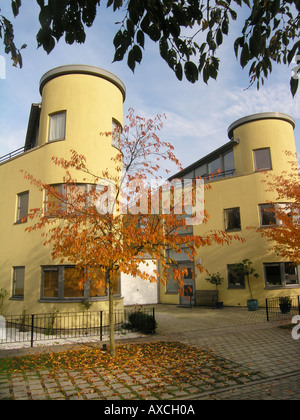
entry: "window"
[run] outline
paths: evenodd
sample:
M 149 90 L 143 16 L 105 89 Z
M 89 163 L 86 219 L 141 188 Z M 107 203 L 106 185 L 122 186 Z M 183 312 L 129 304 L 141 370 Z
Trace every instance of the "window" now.
M 113 118 L 112 123 L 112 146 L 119 148 L 120 146 L 120 145 L 121 125 L 115 120 Z
M 49 116 L 49 139 L 48 137 L 49 142 L 54 141 L 60 140 L 64 140 L 65 138 L 66 124 L 66 111 L 56 113 Z
M 225 229 L 226 231 L 239 230 L 241 229 L 240 210 L 240 209 L 241 208 L 238 207 L 234 208 L 224 209 L 224 215 Z
M 261 204 L 263 205 L 259 205 L 260 219 L 260 225 L 263 226 L 271 226 L 276 224 L 276 219 L 275 208 L 273 204 Z
M 208 170 L 209 174 L 214 174 L 214 176 L 217 176 L 221 170 L 222 173 L 222 168 L 221 157 L 218 157 L 218 158 L 210 162 L 209 162 L 208 166 Z
M 245 288 L 245 279 L 243 275 L 235 271 L 235 264 L 231 264 L 227 266 L 228 278 L 228 287 L 231 288 Z
M 289 262 L 283 263 L 268 263 L 264 264 L 264 270 L 266 287 L 292 287 L 299 286 L 299 266 L 293 263 Z
M 23 298 L 24 296 L 24 285 L 25 271 L 25 267 L 14 267 L 13 270 L 13 298 Z
M 79 301 L 83 298 L 106 298 L 108 295 L 108 288 L 106 287 L 104 271 L 96 268 L 90 268 L 88 274 L 88 281 L 82 283 L 82 273 L 74 266 L 43 266 L 42 272 L 41 298 L 46 300 L 51 299 L 61 300 L 78 299 Z M 116 275 L 113 280 L 113 287 L 114 295 L 120 295 L 119 275 Z
M 58 298 L 58 289 L 59 279 L 58 275 L 59 273 L 58 268 L 46 268 L 44 269 L 43 290 L 43 297 L 46 298 Z
M 29 191 L 18 194 L 17 205 L 17 210 L 16 223 L 22 223 L 27 222 L 28 211 L 29 195 Z
M 233 150 L 231 150 L 231 151 L 223 156 L 223 169 L 225 173 L 225 176 L 231 176 L 233 175 L 235 171 L 235 167 Z
M 74 214 L 74 208 L 78 211 L 84 210 L 88 206 L 88 202 L 89 198 L 87 194 L 92 185 L 86 184 L 77 184 L 73 186 L 65 184 L 57 184 L 51 186 L 52 190 L 50 193 L 47 193 L 47 200 L 46 198 L 48 216 L 52 216 L 54 217 L 61 211 L 65 211 L 67 210 Z
M 265 148 L 261 149 L 258 149 L 253 151 L 254 155 L 254 161 L 255 171 L 261 171 L 268 170 L 272 169 L 271 158 L 270 152 L 270 148 Z
M 90 268 L 89 271 L 90 284 L 89 287 L 89 296 L 92 297 L 104 296 L 107 294 L 107 290 L 104 271 L 99 268 Z
M 84 287 L 80 286 L 80 281 L 82 281 L 82 277 L 78 269 L 74 267 L 65 267 L 64 270 L 64 298 L 83 297 L 83 288 Z

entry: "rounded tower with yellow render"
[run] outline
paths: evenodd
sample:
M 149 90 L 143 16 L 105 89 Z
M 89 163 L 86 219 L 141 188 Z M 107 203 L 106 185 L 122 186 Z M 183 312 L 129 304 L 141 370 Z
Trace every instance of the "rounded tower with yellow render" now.
M 58 312 L 77 312 L 83 310 L 82 301 L 87 298 L 92 304 L 95 311 L 108 309 L 108 298 L 105 283 L 101 286 L 87 282 L 82 291 L 75 287 L 76 281 L 75 267 L 63 265 L 51 259 L 51 247 L 43 245 L 44 240 L 41 236 L 41 231 L 26 232 L 25 228 L 35 222 L 23 216 L 32 208 L 42 208 L 46 196 L 26 179 L 20 170 L 26 171 L 42 181 L 59 189 L 63 184 L 64 170 L 53 163 L 52 156 L 69 159 L 73 150 L 85 156 L 90 171 L 101 176 L 102 171 L 109 171 L 113 176 L 116 169 L 112 160 L 119 152 L 117 141 L 112 137 L 99 134 L 105 132 L 112 132 L 116 125 L 122 126 L 123 114 L 123 103 L 125 99 L 125 87 L 121 80 L 110 72 L 97 67 L 82 65 L 68 65 L 55 68 L 47 72 L 40 80 L 41 103 L 32 105 L 25 144 L 24 152 L 0 164 L 0 180 L 4 194 L 1 199 L 1 206 L 3 210 L 0 225 L 7 242 L 1 254 L 1 279 L 0 288 L 6 289 L 10 298 L 5 303 L 3 310 L 6 314 L 20 314 L 24 312 L 32 314 Z M 116 308 L 123 307 L 119 281 L 115 279 Z M 79 183 L 88 183 L 85 174 L 76 173 L 76 178 Z
M 264 307 L 267 299 L 289 296 L 295 299 L 300 295 L 300 266 L 276 254 L 272 244 L 256 230 L 272 229 L 279 222 L 276 217 L 276 207 L 284 207 L 286 203 L 278 202 L 278 193 L 267 186 L 268 176 L 278 176 L 285 172 L 288 176 L 295 168 L 292 164 L 296 162 L 296 148 L 294 136 L 295 120 L 287 114 L 275 112 L 265 112 L 246 116 L 232 123 L 228 129 L 229 142 L 189 166 L 173 176 L 179 178 L 194 178 L 198 176 L 204 177 L 211 188 L 204 189 L 204 205 L 209 217 L 207 223 L 193 226 L 194 235 L 206 236 L 208 232 L 218 232 L 225 231 L 233 237 L 237 234 L 241 240 L 233 240 L 229 246 L 221 246 L 216 243 L 198 248 L 195 262 L 202 265 L 205 269 L 202 273 L 198 272 L 190 261 L 178 261 L 184 266 L 192 266 L 196 275 L 185 279 L 186 284 L 193 289 L 193 301 L 197 305 L 212 305 L 215 294 L 215 287 L 206 281 L 207 273 L 219 273 L 224 281 L 218 288 L 218 299 L 226 306 L 246 306 L 248 300 L 255 299 L 260 307 Z M 176 294 L 176 282 L 170 281 L 168 286 L 160 286 L 160 299 L 161 303 L 189 304 L 187 297 Z M 235 265 L 249 259 L 259 277 L 250 277 L 250 286 L 242 275 L 237 276 L 234 271 Z M 216 171 L 214 176 L 209 176 L 212 168 Z

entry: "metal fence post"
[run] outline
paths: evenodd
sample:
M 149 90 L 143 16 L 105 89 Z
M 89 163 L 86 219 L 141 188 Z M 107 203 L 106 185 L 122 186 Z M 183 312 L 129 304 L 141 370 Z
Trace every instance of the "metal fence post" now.
M 32 317 L 31 322 L 31 347 L 33 347 L 34 333 L 34 315 L 31 315 L 31 319 Z
M 269 321 L 269 317 L 268 304 L 268 299 L 266 299 L 266 309 L 267 321 Z
M 154 306 L 152 310 L 153 320 L 153 335 L 155 332 L 155 310 Z
M 100 311 L 100 341 L 102 341 L 103 335 L 103 311 Z

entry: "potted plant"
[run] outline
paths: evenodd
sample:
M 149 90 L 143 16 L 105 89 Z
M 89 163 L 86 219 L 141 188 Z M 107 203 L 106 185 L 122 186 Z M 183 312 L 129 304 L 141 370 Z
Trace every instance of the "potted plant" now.
M 291 298 L 286 296 L 287 297 L 279 297 L 279 303 L 280 309 L 282 314 L 286 314 L 290 313 L 291 308 L 292 304 L 292 300 Z
M 209 274 L 209 277 L 205 280 L 212 284 L 216 287 L 217 295 L 217 302 L 215 303 L 215 307 L 218 309 L 222 309 L 223 307 L 223 302 L 219 302 L 218 299 L 218 286 L 222 284 L 224 280 L 224 277 L 223 279 L 218 271 L 217 273 Z
M 250 276 L 252 276 L 256 278 L 260 277 L 259 276 L 255 269 L 252 267 L 253 263 L 249 259 L 245 259 L 240 263 L 235 264 L 233 270 L 237 277 L 246 277 L 248 285 L 250 297 L 247 301 L 247 306 L 249 311 L 256 311 L 258 308 L 258 300 L 253 298 L 253 296 L 250 281 Z

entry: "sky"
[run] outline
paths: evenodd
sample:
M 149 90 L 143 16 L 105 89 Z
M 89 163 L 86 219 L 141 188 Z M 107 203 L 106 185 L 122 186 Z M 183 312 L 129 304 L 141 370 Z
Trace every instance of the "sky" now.
M 31 104 L 40 102 L 39 83 L 42 76 L 52 68 L 69 64 L 85 64 L 99 67 L 111 72 L 120 78 L 126 87 L 126 99 L 124 103 L 124 117 L 129 108 L 133 108 L 137 115 L 153 118 L 157 114 L 166 114 L 163 130 L 159 133 L 162 140 L 170 142 L 175 147 L 175 153 L 184 168 L 228 142 L 227 129 L 234 121 L 251 114 L 263 112 L 282 112 L 290 115 L 295 119 L 296 127 L 294 131 L 297 151 L 300 152 L 300 90 L 294 99 L 290 92 L 289 82 L 295 62 L 290 67 L 274 64 L 272 74 L 258 92 L 255 85 L 249 88 L 248 67 L 242 70 L 233 52 L 233 41 L 239 34 L 241 23 L 237 22 L 230 30 L 229 35 L 221 48 L 218 56 L 221 60 L 220 71 L 217 81 L 210 79 L 207 86 L 201 79 L 194 84 L 184 81 L 179 81 L 159 54 L 158 44 L 146 40 L 142 63 L 136 65 L 135 74 L 130 70 L 125 61 L 113 63 L 114 49 L 112 41 L 119 26 L 114 23 L 119 19 L 111 10 L 101 6 L 92 28 L 87 28 L 87 38 L 85 44 L 69 46 L 61 39 L 49 56 L 42 48 L 37 48 L 36 35 L 40 26 L 37 18 L 39 9 L 35 0 L 23 1 L 19 16 L 14 19 L 10 9 L 10 1 L 0 0 L 1 13 L 12 20 L 15 30 L 15 40 L 18 46 L 27 43 L 27 48 L 22 52 L 23 62 L 23 69 L 12 67 L 10 59 L 0 46 L 0 66 L 4 60 L 5 79 L 0 79 L 0 157 L 24 145 Z

